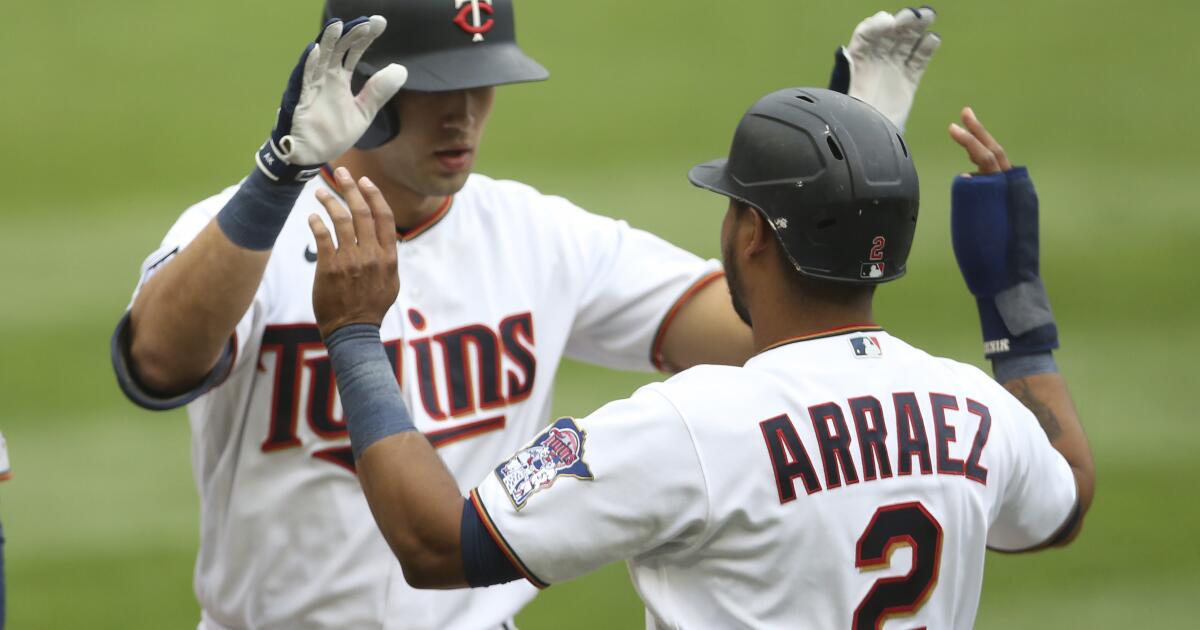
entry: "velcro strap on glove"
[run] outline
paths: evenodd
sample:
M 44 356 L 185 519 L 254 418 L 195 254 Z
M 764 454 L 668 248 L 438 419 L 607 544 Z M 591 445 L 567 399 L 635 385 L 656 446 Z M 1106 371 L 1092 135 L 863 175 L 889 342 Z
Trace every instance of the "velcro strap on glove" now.
M 1058 347 L 1058 334 L 1045 287 L 1039 272 L 1038 198 L 1026 168 L 1018 167 L 1004 173 L 956 177 L 952 189 L 951 231 L 954 252 L 966 284 L 976 298 L 983 334 L 985 355 L 992 359 L 1012 355 L 1045 352 Z
M 276 143 L 273 137 L 267 140 L 257 152 L 255 158 L 258 168 L 272 181 L 281 183 L 288 182 L 306 182 L 319 174 L 322 165 L 294 165 L 289 163 Z

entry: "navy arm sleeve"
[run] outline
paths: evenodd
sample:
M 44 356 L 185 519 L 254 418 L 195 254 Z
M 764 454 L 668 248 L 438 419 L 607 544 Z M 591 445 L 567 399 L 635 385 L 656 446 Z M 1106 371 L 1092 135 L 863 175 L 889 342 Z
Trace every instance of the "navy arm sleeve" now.
M 467 498 L 464 503 L 460 533 L 464 575 L 468 584 L 472 587 L 483 587 L 520 580 L 522 576 L 500 548 L 485 526 L 473 502 Z
M 151 391 L 139 382 L 131 367 L 130 348 L 130 313 L 126 312 L 117 325 L 112 336 L 110 350 L 112 364 L 119 387 L 129 400 L 135 404 L 148 410 L 159 411 L 174 409 L 190 403 L 223 382 L 233 367 L 237 342 L 231 337 L 213 369 L 209 372 L 203 380 L 190 390 L 174 396 L 164 397 Z

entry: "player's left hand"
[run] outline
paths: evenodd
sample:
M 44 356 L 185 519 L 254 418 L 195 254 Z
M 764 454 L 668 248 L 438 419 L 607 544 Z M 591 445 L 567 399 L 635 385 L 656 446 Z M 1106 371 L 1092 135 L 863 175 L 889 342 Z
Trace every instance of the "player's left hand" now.
M 393 213 L 379 189 L 366 177 L 355 182 L 346 168 L 337 168 L 335 176 L 339 191 L 349 206 L 349 210 L 330 193 L 322 189 L 317 191 L 317 198 L 324 206 L 333 222 L 337 243 L 317 214 L 309 215 L 308 222 L 316 240 L 318 258 L 313 290 L 313 307 L 322 337 L 326 338 L 339 328 L 351 324 L 368 324 L 379 326 L 387 312 L 396 301 L 399 287 Z
M 1040 271 L 1039 216 L 1038 198 L 1027 169 L 1012 166 L 1004 150 L 968 107 L 962 110 L 962 126 L 951 124 L 949 130 L 953 139 L 964 148 L 979 172 L 957 176 L 952 186 L 951 230 L 954 253 L 967 286 L 976 299 L 985 343 L 985 355 L 993 359 L 1013 355 L 1042 353 L 1058 347 L 1057 329 Z
M 828 88 L 867 102 L 889 118 L 903 132 L 920 81 L 933 55 L 942 42 L 937 34 L 927 30 L 934 22 L 936 14 L 932 7 L 926 5 L 919 8 L 908 8 L 898 11 L 895 15 L 882 11 L 860 22 L 853 32 L 849 45 L 839 48 L 835 54 L 835 64 Z
M 969 159 L 979 168 L 978 173 L 985 175 L 1009 171 L 1013 168 L 1004 150 L 978 119 L 972 108 L 964 107 L 961 113 L 962 126 L 952 122 L 949 128 L 949 133 L 954 140 L 967 151 Z

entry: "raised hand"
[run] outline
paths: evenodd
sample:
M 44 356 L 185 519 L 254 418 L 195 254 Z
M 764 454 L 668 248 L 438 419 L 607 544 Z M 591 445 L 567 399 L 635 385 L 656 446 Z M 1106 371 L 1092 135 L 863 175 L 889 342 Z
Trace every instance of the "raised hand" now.
M 1058 347 L 1057 329 L 1040 272 L 1039 211 L 1038 198 L 1026 168 L 1012 166 L 1004 150 L 968 107 L 962 110 L 962 125 L 950 124 L 950 136 L 965 149 L 970 160 L 979 170 L 974 175 L 964 174 L 955 179 L 952 188 L 951 228 L 953 249 L 965 282 L 976 300 L 980 316 L 986 357 L 993 358 L 1042 353 Z
M 949 127 L 949 132 L 952 138 L 967 151 L 969 159 L 976 165 L 979 174 L 991 174 L 1008 171 L 1013 168 L 1002 147 L 992 136 L 977 118 L 972 108 L 964 107 L 961 113 L 962 126 L 952 122 Z
M 327 338 L 337 329 L 350 324 L 368 324 L 379 326 L 387 312 L 395 302 L 399 291 L 394 220 L 393 214 L 381 192 L 370 180 L 364 177 L 356 182 L 345 168 L 338 168 L 335 173 L 337 186 L 349 209 L 332 194 L 322 189 L 317 191 L 317 198 L 325 207 L 333 223 L 336 241 L 318 215 L 309 215 L 308 222 L 316 240 L 318 258 L 313 289 L 313 307 L 322 337 Z
M 906 8 L 893 15 L 882 11 L 860 22 L 853 32 L 849 45 L 838 49 L 835 54 L 835 64 L 830 83 L 830 89 L 844 93 L 868 103 L 884 114 L 903 132 L 919 83 L 933 55 L 942 42 L 937 34 L 927 30 L 934 22 L 936 14 L 932 7 L 923 6 L 919 8 Z
M 306 181 L 316 175 L 320 166 L 348 150 L 364 133 L 378 112 L 397 92 L 407 80 L 407 70 L 401 65 L 391 64 L 371 77 L 357 96 L 352 92 L 350 76 L 366 49 L 387 28 L 386 19 L 378 15 L 368 18 L 362 17 L 343 24 L 339 19 L 327 23 L 317 41 L 307 45 L 291 75 L 279 109 L 277 121 L 270 138 L 255 155 L 258 167 L 273 181 Z

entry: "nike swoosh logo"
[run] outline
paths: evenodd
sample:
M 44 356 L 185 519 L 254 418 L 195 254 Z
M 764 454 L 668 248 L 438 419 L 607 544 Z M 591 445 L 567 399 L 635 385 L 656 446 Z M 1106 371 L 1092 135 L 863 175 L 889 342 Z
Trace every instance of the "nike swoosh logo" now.
M 316 252 L 311 250 L 310 246 L 306 246 L 304 257 L 308 262 L 313 263 L 317 262 L 318 257 Z

